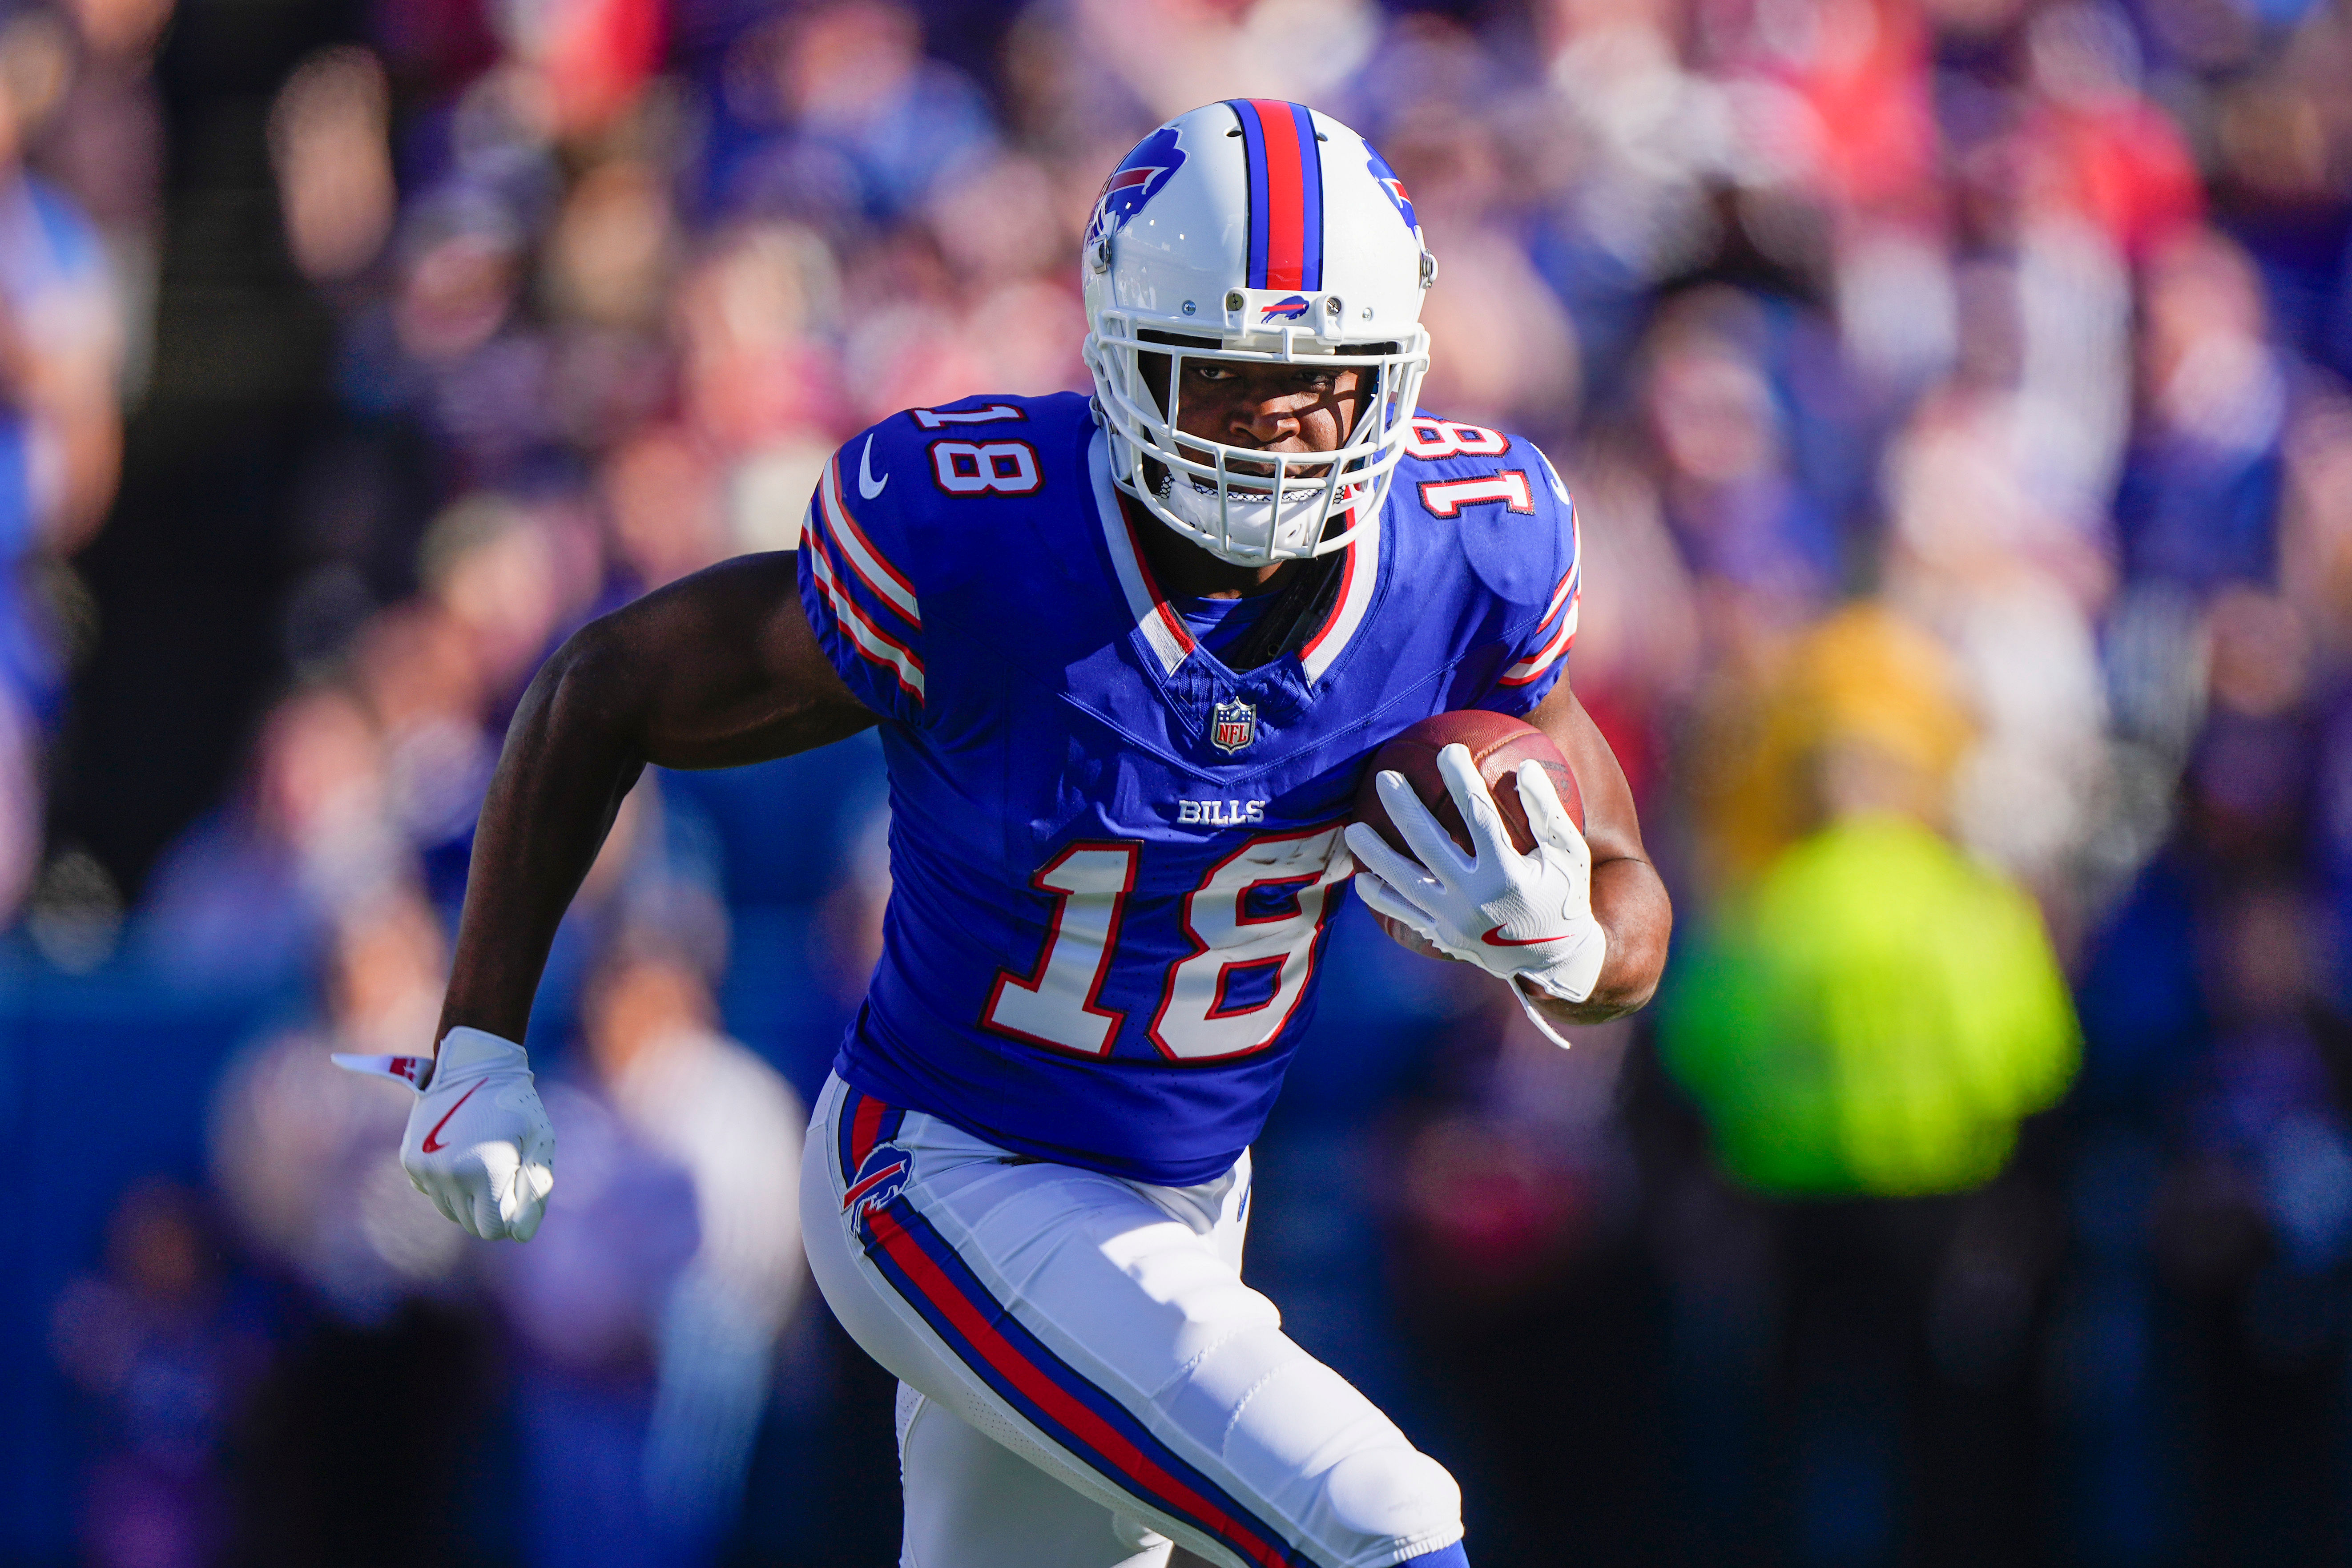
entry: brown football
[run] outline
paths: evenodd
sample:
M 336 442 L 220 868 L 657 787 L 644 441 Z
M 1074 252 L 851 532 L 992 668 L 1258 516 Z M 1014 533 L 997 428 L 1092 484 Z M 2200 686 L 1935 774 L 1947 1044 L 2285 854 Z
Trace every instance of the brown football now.
M 1580 788 L 1563 755 L 1546 734 L 1521 721 L 1488 711 L 1471 710 L 1440 713 L 1413 724 L 1383 744 L 1368 763 L 1355 796 L 1355 818 L 1371 824 L 1390 844 L 1409 856 L 1412 852 L 1394 827 L 1377 794 L 1376 778 L 1381 771 L 1400 772 L 1459 846 L 1471 848 L 1465 823 L 1436 768 L 1436 755 L 1446 744 L 1464 743 L 1495 797 L 1515 847 L 1524 853 L 1533 850 L 1534 841 L 1518 793 L 1516 771 L 1522 762 L 1533 760 L 1544 765 L 1562 804 L 1581 829 L 1584 821 Z

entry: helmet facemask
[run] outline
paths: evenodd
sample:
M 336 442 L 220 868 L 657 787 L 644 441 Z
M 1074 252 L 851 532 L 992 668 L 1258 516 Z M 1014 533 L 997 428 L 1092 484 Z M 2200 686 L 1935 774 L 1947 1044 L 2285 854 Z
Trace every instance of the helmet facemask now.
M 1377 512 L 1404 447 L 1427 355 L 1427 333 L 1416 325 L 1406 342 L 1335 342 L 1297 326 L 1225 339 L 1195 335 L 1114 309 L 1101 311 L 1083 347 L 1108 436 L 1113 481 L 1167 526 L 1223 561 L 1251 567 L 1337 552 Z M 1178 429 L 1184 367 L 1201 361 L 1244 365 L 1289 364 L 1330 371 L 1362 370 L 1356 420 L 1339 446 L 1331 451 L 1276 452 L 1226 443 Z

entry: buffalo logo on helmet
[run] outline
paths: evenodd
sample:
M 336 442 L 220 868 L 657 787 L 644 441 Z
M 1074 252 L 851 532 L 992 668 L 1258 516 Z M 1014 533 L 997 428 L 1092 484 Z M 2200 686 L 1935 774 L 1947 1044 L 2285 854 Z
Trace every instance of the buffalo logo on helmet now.
M 1412 204 L 1402 182 L 1377 150 L 1367 144 L 1368 168 L 1383 192 L 1398 211 L 1407 229 L 1418 237 L 1420 231 Z
M 1257 735 L 1257 715 L 1255 705 L 1244 700 L 1217 702 L 1213 708 L 1211 737 L 1213 745 L 1229 755 L 1252 745 Z
M 1302 294 L 1294 294 L 1264 307 L 1261 313 L 1261 323 L 1279 321 L 1296 321 L 1305 318 L 1310 308 L 1310 301 Z
M 1085 241 L 1090 245 L 1105 234 L 1125 224 L 1153 198 L 1183 163 L 1186 156 L 1178 144 L 1178 133 L 1173 126 L 1162 126 L 1139 143 L 1106 181 L 1098 195 Z

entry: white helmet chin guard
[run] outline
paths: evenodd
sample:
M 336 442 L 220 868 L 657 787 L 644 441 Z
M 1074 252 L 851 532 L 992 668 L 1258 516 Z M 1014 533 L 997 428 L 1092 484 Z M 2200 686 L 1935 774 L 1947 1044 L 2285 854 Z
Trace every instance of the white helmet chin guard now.
M 1161 126 L 1134 148 L 1103 186 L 1087 231 L 1080 267 L 1089 330 L 1084 344 L 1116 484 L 1175 531 L 1228 563 L 1255 566 L 1335 552 L 1379 510 L 1408 436 L 1429 346 L 1418 312 L 1436 269 L 1402 184 L 1377 153 L 1350 129 L 1296 103 L 1239 99 L 1196 109 Z M 1366 379 L 1357 425 L 1336 451 L 1274 453 L 1177 431 L 1184 365 L 1202 361 L 1362 368 Z

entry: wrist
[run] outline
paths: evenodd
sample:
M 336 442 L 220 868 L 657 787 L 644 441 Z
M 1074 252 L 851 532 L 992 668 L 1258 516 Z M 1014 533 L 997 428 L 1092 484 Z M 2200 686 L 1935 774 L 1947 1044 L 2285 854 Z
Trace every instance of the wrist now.
M 1580 1005 L 1588 1003 L 1597 991 L 1607 957 L 1607 935 L 1595 920 L 1561 939 L 1562 951 L 1549 964 L 1520 971 L 1513 978 L 1532 999 Z
M 508 1068 L 527 1068 L 527 1055 L 522 1045 L 505 1037 L 467 1026 L 449 1028 L 440 1038 L 436 1052 L 436 1077 L 446 1079 L 450 1074 Z

